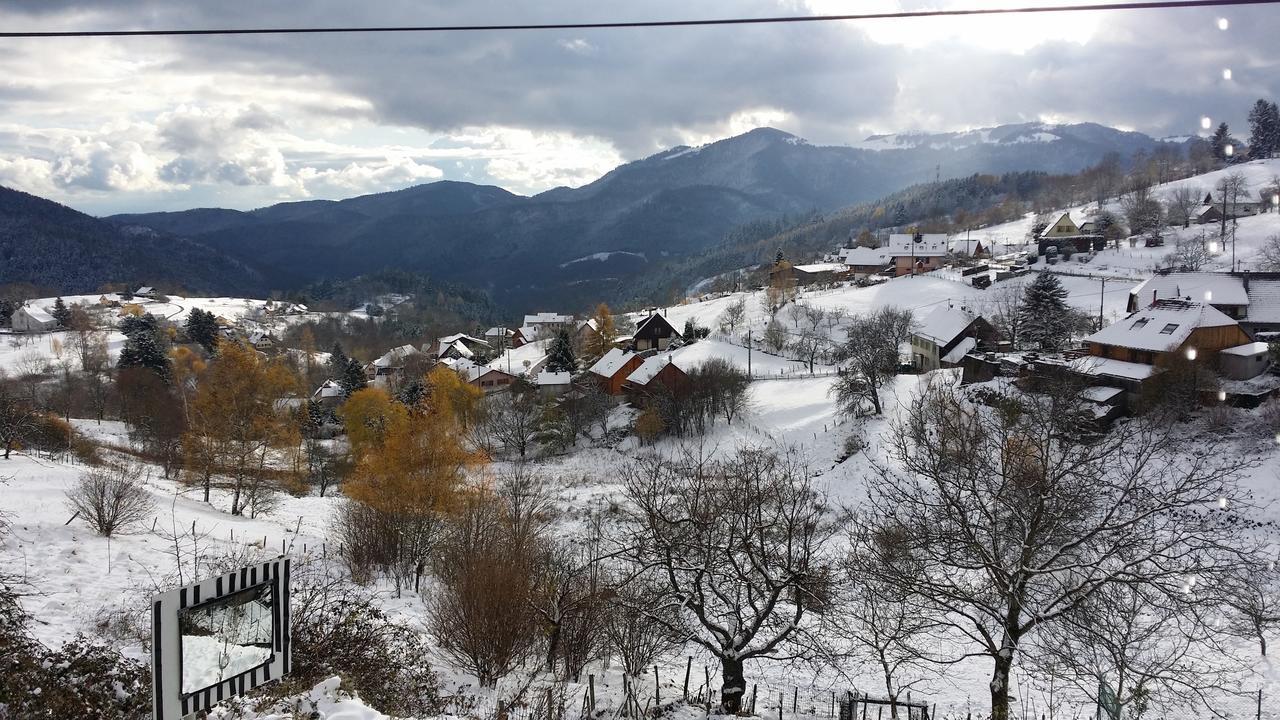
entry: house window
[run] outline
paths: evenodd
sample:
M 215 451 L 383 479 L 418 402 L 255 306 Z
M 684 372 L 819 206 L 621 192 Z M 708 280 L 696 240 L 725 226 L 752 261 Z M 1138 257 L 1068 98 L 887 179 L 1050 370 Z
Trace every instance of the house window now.
M 1160 332 L 1160 334 L 1171 335 L 1177 328 L 1179 324 L 1170 323 L 1164 326 Z
M 1146 326 L 1149 322 L 1149 318 L 1139 318 L 1131 327 L 1132 330 L 1139 330 Z

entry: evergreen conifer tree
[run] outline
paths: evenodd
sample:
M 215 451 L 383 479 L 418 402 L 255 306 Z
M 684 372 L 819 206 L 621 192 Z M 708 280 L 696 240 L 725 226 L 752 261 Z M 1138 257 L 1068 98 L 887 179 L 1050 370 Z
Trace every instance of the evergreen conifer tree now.
M 52 311 L 52 315 L 60 327 L 68 327 L 71 317 L 71 311 L 67 306 L 61 297 L 57 297 Z
M 566 329 L 561 329 L 552 342 L 548 356 L 546 368 L 549 372 L 571 372 L 576 371 L 577 365 L 569 335 Z
M 343 388 L 347 396 L 367 387 L 367 378 L 363 367 L 360 362 L 352 358 L 346 358 L 346 365 L 342 372 L 338 378 L 338 382 Z
M 142 367 L 152 371 L 162 378 L 168 379 L 170 374 L 168 358 L 161 342 L 153 333 L 136 333 L 128 337 L 118 360 L 118 367 L 122 369 L 134 367 Z
M 200 345 L 208 352 L 212 353 L 216 349 L 219 338 L 216 318 L 212 313 L 195 307 L 189 314 L 184 329 L 189 340 Z
M 1025 341 L 1031 346 L 1044 351 L 1055 352 L 1065 348 L 1069 340 L 1072 322 L 1071 311 L 1066 302 L 1068 293 L 1056 276 L 1046 272 L 1040 272 L 1032 283 L 1027 286 L 1019 309 L 1020 339 Z

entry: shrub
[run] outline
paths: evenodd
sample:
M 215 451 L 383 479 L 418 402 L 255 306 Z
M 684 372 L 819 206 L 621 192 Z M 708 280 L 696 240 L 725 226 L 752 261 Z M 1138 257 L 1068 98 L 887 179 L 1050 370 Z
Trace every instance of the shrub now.
M 78 513 L 97 534 L 108 537 L 127 531 L 144 520 L 151 514 L 153 503 L 151 495 L 140 483 L 141 470 L 137 465 L 127 464 L 115 466 L 106 466 L 92 469 L 83 474 L 78 481 L 67 493 L 67 506 Z
M 430 649 L 421 632 L 389 619 L 368 594 L 342 580 L 323 576 L 304 565 L 296 567 L 294 589 L 291 597 L 293 662 L 292 673 L 281 686 L 270 690 L 270 696 L 277 697 L 304 692 L 328 677 L 339 675 L 344 684 L 372 706 L 390 715 L 425 717 L 439 715 L 443 708 L 437 678 L 428 661 Z
M 92 718 L 104 720 L 142 720 L 150 717 L 150 674 L 146 664 L 123 657 L 111 650 L 80 636 L 56 650 L 50 650 L 31 638 L 26 631 L 27 617 L 11 591 L 0 587 L 0 718 L 60 720 L 66 718 Z

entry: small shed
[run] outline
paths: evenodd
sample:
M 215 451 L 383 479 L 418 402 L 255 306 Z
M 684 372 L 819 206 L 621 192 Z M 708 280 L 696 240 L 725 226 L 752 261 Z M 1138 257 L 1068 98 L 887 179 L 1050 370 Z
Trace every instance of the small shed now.
M 1258 376 L 1267 371 L 1270 366 L 1269 344 L 1262 342 L 1252 342 L 1218 351 L 1219 369 L 1224 377 L 1235 380 L 1247 380 Z

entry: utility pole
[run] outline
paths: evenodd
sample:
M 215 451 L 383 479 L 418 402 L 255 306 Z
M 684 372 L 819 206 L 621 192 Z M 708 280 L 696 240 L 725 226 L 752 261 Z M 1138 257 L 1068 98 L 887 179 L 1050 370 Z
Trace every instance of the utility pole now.
M 750 378 L 752 374 L 752 330 L 749 329 L 747 338 L 748 360 L 748 377 Z
M 1101 330 L 1103 326 L 1103 316 L 1105 304 L 1105 288 L 1106 278 L 1105 276 L 1101 278 L 1102 286 L 1097 330 Z
M 971 228 L 966 227 L 966 256 L 971 257 L 970 248 L 970 232 Z

